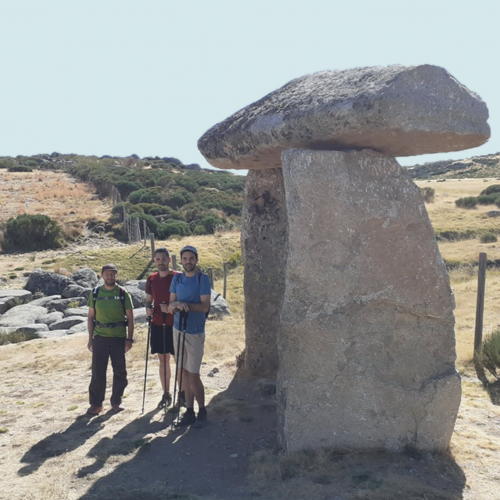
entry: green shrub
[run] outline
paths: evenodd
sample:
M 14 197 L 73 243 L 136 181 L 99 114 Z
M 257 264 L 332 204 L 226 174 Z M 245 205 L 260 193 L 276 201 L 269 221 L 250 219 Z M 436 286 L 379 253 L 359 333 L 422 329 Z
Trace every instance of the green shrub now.
M 5 242 L 7 249 L 14 249 L 30 251 L 57 248 L 61 246 L 62 234 L 61 228 L 56 221 L 45 215 L 39 214 L 35 215 L 23 214 L 9 219 L 6 226 L 5 237 Z
M 480 238 L 480 242 L 483 243 L 493 243 L 498 241 L 497 237 L 494 233 L 490 232 L 486 232 L 486 233 L 481 234 Z
M 13 159 L 9 158 L 1 158 L 0 161 L 0 169 L 6 169 L 10 168 L 15 165 L 15 161 Z
M 494 185 L 496 184 L 489 186 L 480 193 L 482 195 L 488 195 L 496 193 L 499 193 L 500 195 L 500 184 Z
M 493 194 L 479 195 L 477 199 L 478 204 L 483 205 L 492 205 L 497 203 L 497 202 L 500 198 L 500 193 L 491 193 Z
M 176 235 L 183 236 L 187 236 L 191 234 L 190 226 L 185 222 L 181 221 L 172 221 L 167 223 L 163 223 L 158 225 L 156 234 L 158 235 L 158 239 L 166 239 L 171 236 Z
M 481 343 L 475 358 L 477 362 L 478 362 L 492 374 L 495 378 L 500 379 L 500 374 L 497 372 L 500 368 L 500 329 L 498 329 L 494 332 Z
M 32 168 L 28 167 L 30 166 L 20 165 L 15 165 L 8 168 L 9 173 L 10 172 L 32 172 Z
M 435 196 L 435 189 L 430 187 L 423 187 L 425 188 L 420 188 L 420 191 L 424 199 L 424 202 L 429 203 L 434 202 Z
M 456 206 L 460 208 L 464 208 L 469 209 L 476 208 L 476 206 L 478 202 L 477 197 L 465 197 L 456 200 Z

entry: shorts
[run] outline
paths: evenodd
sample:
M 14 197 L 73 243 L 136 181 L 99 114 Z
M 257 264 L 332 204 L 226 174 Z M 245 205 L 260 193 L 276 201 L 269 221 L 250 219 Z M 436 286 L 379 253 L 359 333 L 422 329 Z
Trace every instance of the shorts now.
M 165 330 L 166 334 L 165 343 L 166 351 L 164 347 L 163 334 L 163 326 L 151 325 L 151 354 L 163 354 L 167 353 L 174 354 L 173 335 L 173 326 L 165 326 Z
M 181 333 L 180 338 L 179 363 L 181 362 L 181 359 L 183 347 L 183 337 L 185 334 L 184 353 L 184 361 L 182 365 L 184 369 L 191 373 L 200 373 L 200 370 L 204 351 L 205 333 L 193 334 L 185 333 Z M 179 338 L 179 332 L 174 326 L 173 330 L 174 344 L 174 348 L 177 349 L 177 345 Z M 177 361 L 177 355 L 176 357 L 176 363 Z

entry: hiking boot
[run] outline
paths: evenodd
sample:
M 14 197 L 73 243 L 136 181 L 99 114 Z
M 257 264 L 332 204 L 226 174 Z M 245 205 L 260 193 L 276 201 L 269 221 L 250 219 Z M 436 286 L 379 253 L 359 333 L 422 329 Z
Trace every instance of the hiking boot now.
M 162 409 L 168 407 L 172 404 L 172 397 L 170 393 L 168 392 L 167 392 L 163 394 L 162 398 L 158 404 L 157 408 Z
M 96 406 L 92 405 L 87 409 L 86 414 L 90 416 L 96 416 L 103 410 L 103 406 Z
M 208 421 L 207 420 L 207 413 L 206 409 L 202 409 L 204 410 L 199 411 L 195 422 L 193 426 L 193 427 L 198 429 L 203 428 L 207 425 Z
M 123 405 L 121 404 L 112 404 L 111 412 L 112 411 L 114 413 L 118 413 L 124 410 L 125 409 Z
M 195 423 L 196 421 L 196 416 L 193 410 L 191 408 L 191 411 L 186 411 L 180 420 L 174 425 L 177 427 L 186 427 L 191 425 Z

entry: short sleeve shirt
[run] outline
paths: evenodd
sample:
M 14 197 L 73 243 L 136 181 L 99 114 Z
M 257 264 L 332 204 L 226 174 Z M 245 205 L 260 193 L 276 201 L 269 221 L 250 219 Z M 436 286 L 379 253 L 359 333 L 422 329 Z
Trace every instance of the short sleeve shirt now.
M 182 302 L 201 303 L 201 295 L 211 295 L 211 286 L 209 277 L 205 274 L 199 272 L 192 277 L 186 277 L 184 273 L 175 277 L 172 281 L 170 292 L 175 293 L 178 300 Z M 186 333 L 195 334 L 204 333 L 205 329 L 206 316 L 204 312 L 194 312 L 192 311 L 188 313 L 186 329 Z M 174 320 L 174 327 L 179 330 L 179 322 L 180 314 L 176 312 Z
M 155 273 L 147 278 L 146 287 L 146 293 L 153 296 L 153 300 L 154 304 L 152 324 L 158 326 L 163 325 L 163 314 L 161 310 L 160 304 L 163 303 L 169 304 L 170 300 L 170 285 L 175 274 L 180 274 L 172 271 L 167 276 L 161 277 L 159 273 Z M 174 321 L 173 314 L 167 314 L 165 318 L 165 326 L 172 326 Z
M 124 322 L 125 315 L 120 297 L 120 288 L 117 284 L 114 289 L 108 290 L 103 286 L 99 287 L 96 304 L 96 320 L 101 323 L 106 324 Z M 96 325 L 94 331 L 94 335 L 100 335 L 106 337 L 126 337 L 126 326 L 117 326 L 110 328 L 103 327 Z M 125 309 L 129 310 L 133 309 L 132 301 L 129 293 L 125 290 Z M 88 304 L 89 308 L 94 308 L 94 302 L 93 293 L 89 294 Z

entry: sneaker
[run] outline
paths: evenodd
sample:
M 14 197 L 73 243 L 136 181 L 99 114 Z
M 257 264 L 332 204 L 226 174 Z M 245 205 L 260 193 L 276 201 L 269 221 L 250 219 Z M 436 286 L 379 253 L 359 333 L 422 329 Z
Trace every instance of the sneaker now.
M 177 427 L 185 427 L 194 424 L 196 421 L 196 416 L 194 412 L 195 411 L 188 412 L 190 411 L 186 411 L 183 415 L 181 419 L 174 425 Z
M 114 413 L 118 413 L 124 410 L 125 409 L 123 405 L 121 404 L 113 404 L 111 410 Z
M 207 423 L 208 423 L 207 418 L 207 412 L 206 410 L 204 411 L 200 411 L 197 416 L 196 421 L 193 426 L 194 428 L 198 428 L 198 429 L 206 427 Z
M 163 394 L 162 398 L 158 404 L 158 408 L 161 409 L 167 407 L 169 407 L 172 403 L 172 397 L 170 393 L 168 392 L 167 392 Z
M 86 414 L 90 416 L 95 416 L 99 414 L 103 409 L 103 406 L 96 406 L 92 405 L 87 409 Z

